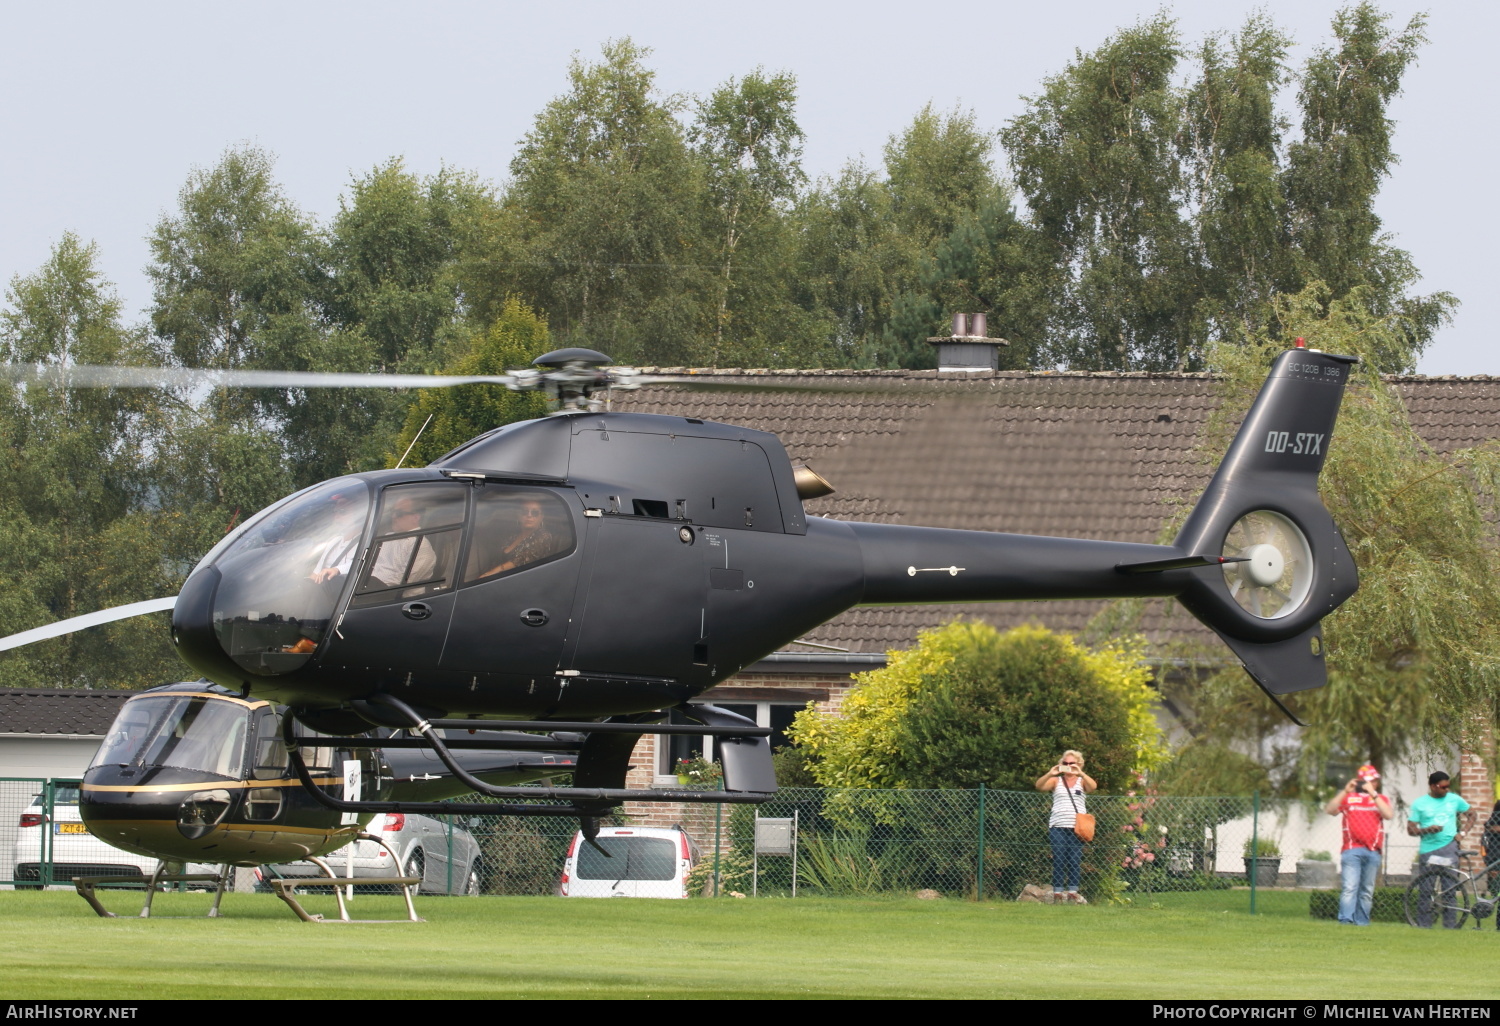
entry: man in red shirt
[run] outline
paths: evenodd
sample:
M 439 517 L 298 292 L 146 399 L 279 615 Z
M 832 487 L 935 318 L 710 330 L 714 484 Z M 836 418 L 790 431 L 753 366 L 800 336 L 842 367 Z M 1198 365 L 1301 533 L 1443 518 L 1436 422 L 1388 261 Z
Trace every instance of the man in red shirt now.
M 1393 818 L 1393 809 L 1390 800 L 1378 792 L 1380 775 L 1373 765 L 1367 764 L 1360 767 L 1353 779 L 1326 804 L 1325 810 L 1329 815 L 1343 815 L 1343 844 L 1341 860 L 1342 886 L 1338 917 L 1339 923 L 1364 926 L 1369 925 L 1373 896 L 1385 834 L 1385 822 Z

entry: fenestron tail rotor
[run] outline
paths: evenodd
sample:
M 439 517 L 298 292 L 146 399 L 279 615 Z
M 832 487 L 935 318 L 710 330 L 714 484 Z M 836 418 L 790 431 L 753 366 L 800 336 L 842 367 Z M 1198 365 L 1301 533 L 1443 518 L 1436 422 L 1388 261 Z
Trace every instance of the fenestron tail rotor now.
M 1265 619 L 1275 619 L 1293 613 L 1307 597 L 1313 574 L 1313 555 L 1306 536 L 1289 518 L 1268 510 L 1257 510 L 1243 516 L 1229 529 L 1222 555 L 1243 560 L 1224 564 L 1225 581 L 1231 595 L 1241 608 L 1253 615 Z

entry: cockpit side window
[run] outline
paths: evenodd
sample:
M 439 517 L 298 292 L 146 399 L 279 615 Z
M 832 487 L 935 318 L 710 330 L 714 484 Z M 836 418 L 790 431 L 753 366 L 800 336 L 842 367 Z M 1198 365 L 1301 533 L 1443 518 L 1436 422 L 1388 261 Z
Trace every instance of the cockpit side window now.
M 261 780 L 282 778 L 288 775 L 288 757 L 285 743 L 282 737 L 280 718 L 273 709 L 262 709 L 257 716 L 254 756 L 252 771 L 255 778 Z
M 572 518 L 566 506 L 555 494 L 542 491 L 490 485 L 476 493 L 473 531 L 464 573 L 464 583 L 476 583 L 524 570 L 567 554 L 575 548 L 575 534 Z
M 465 519 L 467 486 L 456 481 L 392 486 L 383 492 L 375 536 L 352 606 L 360 607 L 394 601 L 405 601 L 451 589 Z

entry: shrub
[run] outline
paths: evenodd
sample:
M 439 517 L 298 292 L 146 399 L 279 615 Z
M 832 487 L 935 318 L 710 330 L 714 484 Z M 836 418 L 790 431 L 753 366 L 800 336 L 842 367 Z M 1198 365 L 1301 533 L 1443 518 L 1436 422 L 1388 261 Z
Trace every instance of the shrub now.
M 1395 922 L 1405 922 L 1403 903 L 1403 889 L 1394 887 L 1380 887 L 1374 891 L 1370 921 Z M 1340 895 L 1338 891 L 1312 891 L 1309 896 L 1310 915 L 1315 918 L 1336 920 Z
M 992 787 L 1026 791 L 1065 748 L 1084 751 L 1090 773 L 1104 790 L 1122 790 L 1132 774 L 1160 763 L 1166 755 L 1151 711 L 1153 698 L 1137 644 L 1121 642 L 1094 652 L 1066 637 L 1032 625 L 1001 633 L 982 623 L 956 623 L 922 634 L 914 651 L 893 653 L 886 668 L 859 675 L 859 685 L 844 699 L 842 716 L 825 715 L 810 708 L 797 715 L 792 734 L 814 759 L 813 774 L 824 787 L 902 788 L 972 788 L 982 783 Z
M 543 895 L 552 893 L 557 885 L 571 835 L 546 836 L 535 824 L 524 819 L 509 817 L 486 818 L 482 834 L 478 830 L 483 862 L 481 885 L 483 893 L 513 895 Z

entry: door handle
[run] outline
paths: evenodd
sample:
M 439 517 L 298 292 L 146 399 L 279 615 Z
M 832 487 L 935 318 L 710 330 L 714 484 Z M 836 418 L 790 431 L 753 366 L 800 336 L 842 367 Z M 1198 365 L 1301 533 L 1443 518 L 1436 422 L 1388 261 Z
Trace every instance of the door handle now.
M 549 622 L 549 617 L 546 611 L 539 608 L 529 608 L 521 612 L 520 619 L 527 625 L 533 627 L 539 627 L 544 625 Z
M 424 620 L 428 618 L 432 615 L 432 610 L 430 606 L 423 602 L 418 601 L 407 603 L 401 607 L 402 614 L 413 620 Z

